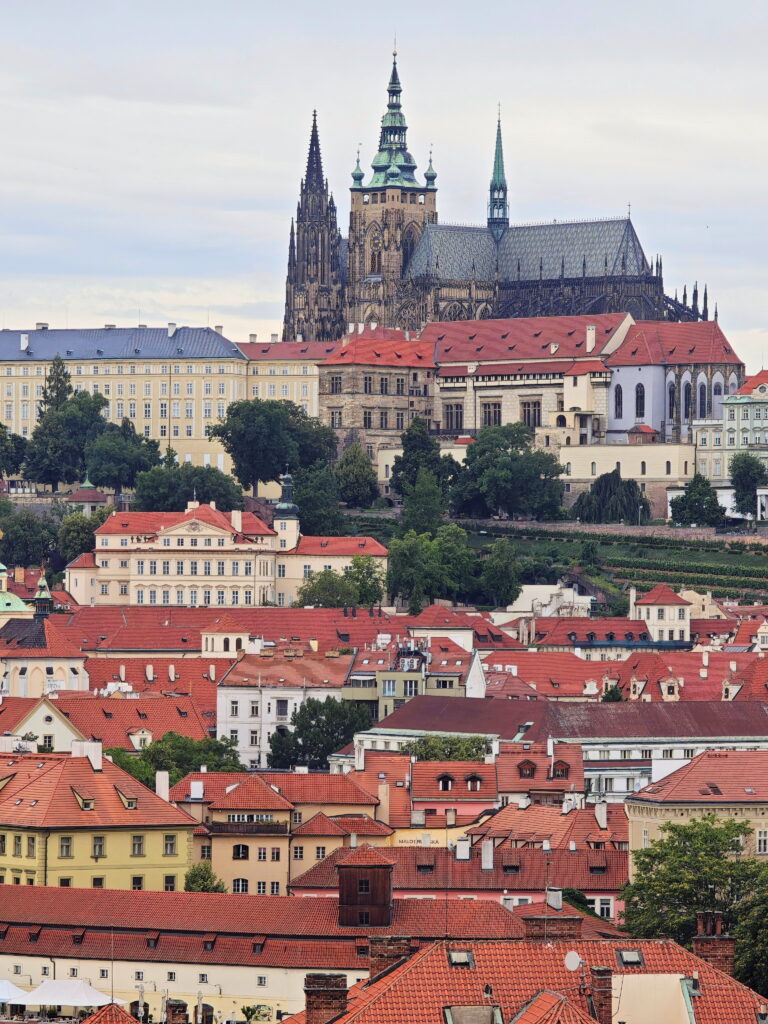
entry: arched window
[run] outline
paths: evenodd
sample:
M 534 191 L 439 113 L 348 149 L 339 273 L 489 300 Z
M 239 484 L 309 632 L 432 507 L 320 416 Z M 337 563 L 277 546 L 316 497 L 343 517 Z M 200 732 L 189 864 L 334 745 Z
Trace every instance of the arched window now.
M 614 394 L 614 414 L 616 419 L 621 419 L 623 416 L 623 391 L 621 385 L 617 385 Z
M 562 428 L 566 427 L 566 419 L 564 415 L 559 415 L 556 420 L 556 426 Z
M 565 468 L 566 475 L 571 475 L 571 463 L 567 461 Z
M 234 844 L 232 855 L 234 860 L 249 860 L 249 848 L 247 844 Z
M 235 650 L 239 650 L 238 651 L 242 649 L 242 638 L 238 637 L 235 641 Z
M 249 883 L 247 878 L 236 878 L 233 880 L 232 891 L 233 893 L 242 894 L 247 894 L 249 891 Z
M 673 420 L 675 416 L 675 386 L 674 382 L 670 382 L 668 386 L 668 419 Z
M 666 475 L 671 475 L 671 462 L 667 460 L 666 465 Z
M 637 383 L 635 391 L 635 419 L 641 419 L 645 417 L 645 391 L 643 383 Z
M 684 386 L 683 415 L 684 420 L 690 420 L 691 416 L 692 392 L 692 387 L 690 382 L 686 382 Z
M 225 652 L 229 652 L 230 648 L 230 641 L 228 637 L 223 638 L 223 649 Z
M 645 475 L 646 473 L 646 463 L 645 461 L 641 461 L 641 475 Z
M 591 474 L 592 476 L 596 476 L 596 463 L 592 461 L 591 466 Z
M 571 442 L 571 440 L 570 435 L 568 435 L 565 440 L 566 446 L 570 446 Z
M 381 258 L 381 251 L 371 251 L 370 268 L 370 274 L 380 274 L 382 265 Z
M 438 777 L 439 791 L 451 791 L 453 783 L 453 778 L 448 775 L 442 775 Z
M 707 393 L 706 384 L 700 383 L 698 391 L 699 395 L 698 410 L 698 418 L 705 419 L 707 411 Z

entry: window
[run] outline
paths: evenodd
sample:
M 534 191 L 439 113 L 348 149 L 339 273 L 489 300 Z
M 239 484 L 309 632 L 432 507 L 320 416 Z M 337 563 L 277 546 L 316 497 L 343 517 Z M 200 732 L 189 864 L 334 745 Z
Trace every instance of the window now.
M 75 979 L 78 975 L 78 968 L 72 966 L 69 970 L 69 976 Z
M 533 428 L 541 426 L 541 401 L 521 401 L 521 419 L 528 427 Z
M 271 859 L 273 862 L 277 862 L 281 860 L 280 853 L 280 847 L 272 847 L 271 850 Z
M 266 895 L 266 881 L 257 881 L 257 895 Z
M 135 857 L 140 856 L 144 856 L 144 835 L 132 835 L 131 855 Z
M 342 379 L 341 375 L 331 375 L 330 380 L 330 385 L 329 389 L 331 394 L 338 394 L 342 393 Z
M 438 777 L 438 783 L 440 791 L 449 791 L 452 789 L 453 781 L 452 777 L 448 775 L 442 775 Z
M 369 879 L 358 879 L 358 894 L 370 894 L 370 883 Z
M 643 383 L 637 383 L 635 390 L 635 419 L 641 419 L 645 417 L 645 391 Z
M 166 834 L 164 837 L 164 856 L 175 856 L 177 852 L 177 843 L 175 834 Z
M 92 857 L 97 858 L 105 856 L 105 836 L 94 836 L 92 840 Z
M 134 980 L 137 981 L 143 981 L 144 979 L 144 975 L 143 971 L 136 971 L 134 974 Z
M 175 982 L 176 980 L 176 972 L 174 971 L 171 971 L 167 972 L 167 981 L 171 982 Z
M 247 878 L 234 878 L 232 888 L 233 893 L 240 894 L 247 894 L 249 891 L 249 882 Z
M 414 697 L 418 695 L 418 680 L 404 680 L 404 697 Z
M 392 679 L 386 679 L 382 681 L 382 696 L 387 697 L 394 697 L 396 692 L 396 680 Z
M 373 394 L 373 379 L 371 375 L 365 375 L 363 379 L 364 385 L 364 389 L 363 387 L 364 394 Z
M 489 403 L 482 403 L 481 407 L 482 413 L 482 426 L 501 426 L 501 402 L 491 402 Z
M 267 983 L 267 979 L 266 976 L 257 976 L 257 987 L 265 987 Z
M 199 976 L 199 984 L 207 984 L 208 982 L 208 977 L 207 973 L 200 973 Z
M 614 394 L 614 415 L 616 419 L 621 419 L 623 416 L 623 391 L 621 385 L 617 385 Z
M 705 420 L 707 411 L 707 391 L 705 383 L 701 383 L 698 390 L 699 396 L 699 402 L 698 417 Z
M 140 891 L 144 888 L 142 876 L 133 876 L 131 886 L 132 890 L 136 891 Z
M 756 835 L 756 852 L 759 854 L 768 854 L 768 830 L 757 830 Z
M 370 915 L 368 911 L 358 911 L 358 925 L 368 925 L 370 922 Z
M 382 410 L 379 417 L 380 421 L 380 429 L 388 429 L 388 410 Z
M 304 856 L 304 850 L 303 846 L 293 846 L 293 860 L 303 860 Z
M 72 836 L 61 836 L 59 842 L 59 857 L 63 859 L 70 858 L 72 857 Z M 14 844 L 17 838 L 19 839 L 19 855 L 20 853 L 20 837 L 14 837 Z
M 260 861 L 267 861 L 267 847 L 257 847 L 257 859 Z
M 326 846 L 317 846 L 315 855 L 317 860 L 321 860 L 325 858 L 326 854 Z
M 341 410 L 330 410 L 330 426 L 333 428 L 342 428 L 342 414 Z

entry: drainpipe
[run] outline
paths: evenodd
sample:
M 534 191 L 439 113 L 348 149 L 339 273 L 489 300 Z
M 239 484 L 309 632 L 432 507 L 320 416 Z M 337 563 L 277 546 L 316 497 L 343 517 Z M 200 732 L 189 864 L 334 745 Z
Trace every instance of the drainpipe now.
M 52 977 L 54 981 L 56 978 L 56 963 L 54 957 L 50 956 L 48 958 L 52 965 Z

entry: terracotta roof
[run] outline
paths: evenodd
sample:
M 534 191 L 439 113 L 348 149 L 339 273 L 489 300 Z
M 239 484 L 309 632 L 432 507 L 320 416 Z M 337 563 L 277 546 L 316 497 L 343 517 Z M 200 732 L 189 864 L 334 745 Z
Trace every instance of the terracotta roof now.
M 496 765 L 481 762 L 459 761 L 419 761 L 412 764 L 411 772 L 411 796 L 413 800 L 445 800 L 454 803 L 464 801 L 488 801 L 495 803 L 498 797 Z M 450 790 L 445 791 L 440 788 L 441 777 L 450 777 L 453 783 Z M 479 789 L 468 789 L 470 781 L 479 783 Z
M 267 343 L 251 342 L 238 344 L 238 347 L 250 362 L 291 360 L 296 361 L 322 361 L 334 352 L 338 343 L 332 342 L 300 342 L 285 342 Z
M 299 656 L 289 656 L 284 652 L 267 650 L 263 656 L 259 654 L 247 654 L 241 659 L 234 663 L 220 682 L 220 686 L 235 686 L 248 687 L 261 686 L 270 688 L 279 687 L 323 688 L 328 689 L 341 687 L 346 679 L 354 658 L 353 654 L 329 658 L 323 653 L 316 653 L 310 650 L 302 650 Z
M 597 618 L 575 617 L 556 617 L 539 617 L 535 619 L 536 644 L 545 646 L 554 644 L 573 647 L 588 642 L 650 642 L 649 623 L 639 619 L 630 619 L 622 617 L 603 617 Z M 589 641 L 590 634 L 594 635 L 595 641 Z M 613 640 L 608 636 L 613 633 Z
M 371 536 L 344 536 L 326 537 L 302 536 L 296 548 L 286 553 L 301 555 L 356 556 L 365 556 L 386 557 L 389 550 Z
M 79 555 L 67 564 L 67 568 L 96 568 L 96 560 L 94 552 L 84 552 Z
M 191 829 L 196 823 L 190 816 L 169 804 L 105 757 L 100 771 L 95 772 L 88 758 L 66 755 L 12 754 L 0 758 L 0 778 L 9 780 L 0 790 L 0 822 L 6 826 L 22 826 L 43 828 L 74 827 L 116 827 L 187 826 Z M 128 810 L 122 797 L 137 798 L 137 808 Z M 77 795 L 93 801 L 92 809 L 84 808 Z
M 587 661 L 571 651 L 533 651 L 523 650 L 502 658 L 497 652 L 486 655 L 483 660 L 485 672 L 496 671 L 496 665 L 506 672 L 514 669 L 512 677 L 535 688 L 536 692 L 547 698 L 566 698 L 591 696 L 597 700 L 602 694 L 604 680 L 615 677 L 617 669 L 625 662 L 615 661 Z M 587 688 L 587 683 L 595 683 L 594 687 Z
M 567 813 L 563 813 L 560 806 L 533 804 L 523 809 L 514 804 L 509 804 L 491 817 L 467 830 L 467 834 L 478 837 L 501 839 L 513 846 L 539 848 L 546 839 L 553 849 L 568 850 L 572 842 L 578 850 L 596 849 L 595 844 L 602 843 L 609 850 L 622 850 L 629 841 L 627 816 L 622 803 L 606 804 L 607 826 L 604 830 L 598 824 L 593 806 L 572 809 Z
M 561 379 L 567 367 L 562 364 L 558 366 L 555 360 L 520 362 L 515 361 L 479 364 L 472 375 L 476 377 L 495 376 L 523 376 L 527 375 L 544 376 Z
M 255 774 L 244 780 L 240 779 L 234 780 L 225 785 L 225 792 L 210 802 L 211 809 L 219 810 L 282 810 L 289 811 L 293 809 L 293 804 L 278 792 L 263 779 Z M 177 785 L 182 786 L 184 780 Z
M 569 376 L 578 376 L 590 373 L 610 373 L 610 370 L 602 360 L 586 360 L 581 362 L 575 362 L 570 366 L 564 369 L 564 375 Z
M 59 691 L 52 699 L 52 704 L 62 712 L 85 738 L 100 741 L 104 749 L 119 747 L 133 750 L 134 746 L 130 739 L 131 734 L 145 729 L 152 733 L 153 739 L 159 739 L 170 731 L 194 740 L 206 739 L 209 735 L 209 727 L 205 722 L 195 701 L 189 697 L 163 698 L 157 695 L 142 698 L 100 697 L 87 693 L 69 695 L 64 691 Z
M 3 696 L 0 700 L 0 735 L 14 732 L 17 726 L 33 709 L 38 703 L 38 698 Z
M 366 815 L 346 815 L 330 817 L 322 812 L 317 812 L 311 819 L 292 829 L 292 835 L 315 836 L 315 835 L 344 837 L 352 835 L 367 836 L 387 836 L 392 834 L 394 830 L 390 826 L 375 820 Z
M 65 630 L 59 628 L 59 623 L 47 618 L 43 620 L 31 619 L 18 619 L 10 618 L 0 629 L 0 658 L 49 658 L 53 657 L 82 660 L 84 657 L 79 647 L 68 639 Z
M 90 1016 L 86 1017 L 82 1024 L 135 1024 L 135 1018 L 118 1004 L 110 1003 L 103 1006 Z
M 751 395 L 760 385 L 768 386 L 768 370 L 763 369 L 756 374 L 747 376 L 743 385 L 735 391 L 735 395 Z
M 433 369 L 435 365 L 434 356 L 434 343 L 430 341 L 406 341 L 403 331 L 390 331 L 386 337 L 379 335 L 372 337 L 364 333 L 352 336 L 349 341 L 343 340 L 334 353 L 323 361 L 322 366 L 353 365 L 375 365 L 391 367 L 401 367 Z
M 368 845 L 363 845 L 351 851 L 345 848 L 341 848 L 341 854 L 337 859 L 336 864 L 347 867 L 362 866 L 391 867 L 395 862 L 388 854 L 384 854 L 381 850 Z
M 69 494 L 65 500 L 71 503 L 99 503 L 106 504 L 108 500 L 105 493 L 94 487 L 89 488 L 81 487 Z
M 134 693 L 161 695 L 168 697 L 190 696 L 209 730 L 215 723 L 217 704 L 217 683 L 226 673 L 233 663 L 232 659 L 195 657 L 189 658 L 161 657 L 160 649 L 151 655 L 154 678 L 147 680 L 147 661 L 142 658 L 89 657 L 86 667 L 91 689 L 95 691 L 110 688 L 118 689 L 124 682 Z M 145 643 L 147 638 L 134 631 L 135 642 Z
M 207 504 L 202 504 L 195 508 L 182 512 L 114 512 L 94 533 L 98 535 L 131 535 L 138 536 L 155 535 L 160 532 L 185 522 L 198 521 L 245 537 L 275 535 L 275 531 L 270 528 L 250 512 L 242 512 L 242 530 L 235 531 L 231 519 L 231 513 L 225 513 Z
M 544 892 L 547 885 L 590 892 L 619 892 L 628 880 L 628 851 L 581 849 L 573 852 L 568 849 L 514 848 L 504 845 L 494 849 L 494 867 L 484 870 L 481 865 L 481 849 L 478 843 L 471 850 L 469 860 L 458 860 L 454 851 L 441 847 L 387 847 L 367 852 L 394 864 L 392 883 L 394 893 L 433 891 L 522 892 Z M 349 864 L 350 849 L 341 847 L 291 881 L 292 891 L 338 890 L 338 864 Z
M 687 764 L 629 797 L 629 801 L 655 804 L 676 803 L 707 805 L 760 804 L 768 803 L 768 750 L 711 750 L 698 755 Z
M 635 601 L 636 605 L 667 605 L 690 606 L 691 602 L 686 600 L 665 584 L 658 584 L 642 596 Z
M 391 753 L 384 751 L 364 750 L 364 769 L 351 771 L 347 776 L 372 796 L 378 796 L 379 784 L 389 784 L 389 823 L 395 827 L 406 827 L 410 825 L 411 817 L 411 801 L 407 783 L 410 777 L 410 759 L 409 755 Z
M 656 365 L 679 365 L 713 363 L 741 364 L 741 360 L 734 351 L 716 321 L 683 322 L 649 321 L 640 321 L 629 328 L 625 339 L 613 354 L 607 357 L 606 362 L 611 366 Z
M 303 804 L 330 805 L 361 805 L 371 807 L 378 803 L 377 798 L 363 789 L 348 775 L 313 772 L 306 773 L 261 771 L 257 772 L 192 772 L 171 788 L 170 799 L 180 803 L 189 800 L 190 781 L 202 781 L 204 788 L 203 802 L 219 806 L 231 806 L 248 798 L 259 798 L 263 787 L 286 807 Z M 234 786 L 238 787 L 228 795 L 226 790 Z
M 501 743 L 496 760 L 496 769 L 499 793 L 541 791 L 562 791 L 579 793 L 584 792 L 584 771 L 581 745 L 573 743 L 558 743 L 554 745 L 552 758 L 548 755 L 546 743 Z M 525 777 L 521 776 L 520 765 L 528 761 L 533 767 L 533 774 Z M 551 770 L 556 765 L 559 772 L 567 771 L 566 777 L 556 777 Z

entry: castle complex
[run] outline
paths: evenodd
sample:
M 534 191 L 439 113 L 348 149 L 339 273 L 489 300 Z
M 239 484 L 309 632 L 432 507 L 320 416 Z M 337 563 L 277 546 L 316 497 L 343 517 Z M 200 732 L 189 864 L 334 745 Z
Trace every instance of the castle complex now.
M 338 229 L 336 205 L 324 179 L 316 115 L 313 119 L 306 173 L 302 181 L 296 219 L 291 223 L 283 341 L 323 341 L 339 339 L 350 322 L 419 331 L 427 322 L 628 312 L 637 320 L 697 321 L 709 319 L 706 287 L 700 305 L 697 285 L 689 302 L 686 290 L 681 301 L 664 293 L 661 258 L 647 259 L 630 217 L 511 225 L 500 119 L 497 125 L 486 225 L 474 227 L 438 224 L 436 176 L 431 157 L 422 182 L 417 178 L 415 161 L 407 147 L 407 126 L 401 104 L 401 86 L 395 54 L 378 146 L 368 182 L 358 160 L 352 174 L 349 234 L 345 240 Z

